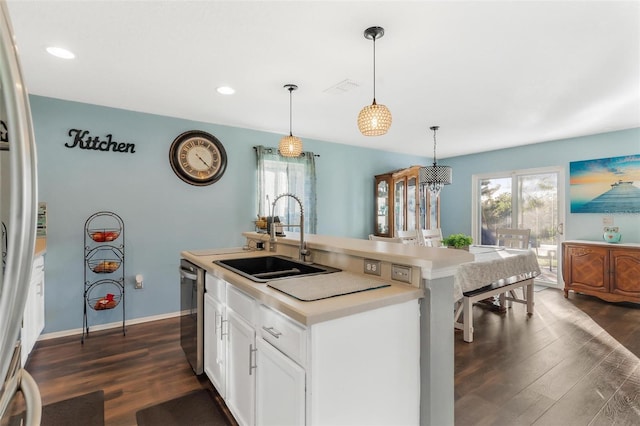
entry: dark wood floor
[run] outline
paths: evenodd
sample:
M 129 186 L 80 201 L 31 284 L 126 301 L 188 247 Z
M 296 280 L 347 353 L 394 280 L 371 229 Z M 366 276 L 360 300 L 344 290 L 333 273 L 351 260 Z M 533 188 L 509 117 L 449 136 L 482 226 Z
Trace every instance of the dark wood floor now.
M 596 298 L 571 293 L 566 300 L 560 290 L 547 289 L 535 293 L 535 314 L 529 318 L 525 315 L 525 305 L 516 305 L 505 314 L 499 314 L 478 306 L 474 306 L 474 343 L 464 343 L 461 333 L 456 332 L 455 351 L 455 416 L 457 425 L 640 425 L 640 305 L 607 303 Z
M 179 340 L 179 317 L 165 320 L 127 326 L 127 335 L 123 336 L 121 328 L 104 331 L 92 332 L 82 345 L 79 336 L 38 341 L 25 367 L 38 383 L 44 405 L 98 390 L 104 390 L 105 425 L 136 425 L 136 412 L 144 408 L 185 395 L 195 390 L 209 389 L 219 398 L 204 375 L 200 377 L 195 376 L 182 350 Z
M 536 313 L 528 318 L 522 305 L 516 305 L 505 314 L 498 314 L 481 307 L 474 307 L 475 334 L 473 343 L 464 343 L 461 333 L 455 333 L 455 425 L 640 425 L 640 306 L 607 303 L 591 297 L 572 294 L 568 300 L 557 290 L 547 289 L 536 293 Z M 179 323 L 178 318 L 127 326 L 127 337 L 118 329 L 93 333 L 81 346 L 79 336 L 39 341 L 26 366 L 39 385 L 44 405 L 100 389 L 105 391 L 105 425 L 134 425 L 137 410 L 210 386 L 207 380 L 194 376 L 179 345 Z

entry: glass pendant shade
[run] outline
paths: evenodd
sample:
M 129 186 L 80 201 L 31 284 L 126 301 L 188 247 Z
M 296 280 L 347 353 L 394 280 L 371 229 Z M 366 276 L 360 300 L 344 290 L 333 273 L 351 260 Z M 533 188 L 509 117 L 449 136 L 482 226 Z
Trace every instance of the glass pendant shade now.
M 294 84 L 287 84 L 283 87 L 289 91 L 290 102 L 290 106 L 289 110 L 290 114 L 290 134 L 282 138 L 279 143 L 279 151 L 281 156 L 288 157 L 298 157 L 302 154 L 303 148 L 301 139 L 292 135 L 292 92 L 298 89 L 298 86 Z
M 376 103 L 374 98 L 372 105 L 365 106 L 360 112 L 358 116 L 358 127 L 361 133 L 366 136 L 377 136 L 386 134 L 392 123 L 392 117 L 388 108 L 384 105 Z
M 303 148 L 301 139 L 292 135 L 283 137 L 280 141 L 279 146 L 279 151 L 281 156 L 288 157 L 298 157 L 301 155 Z
M 427 187 L 432 196 L 437 197 L 443 187 L 452 183 L 452 168 L 448 166 L 435 165 L 435 162 L 433 166 L 424 167 L 420 169 L 420 182 Z
M 436 152 L 436 133 L 440 126 L 433 126 L 429 128 L 433 131 L 433 138 L 434 142 L 433 147 L 433 166 L 421 167 L 419 173 L 419 181 L 422 186 L 426 186 L 432 196 L 433 197 L 437 197 L 444 186 L 452 183 L 452 168 L 448 166 L 437 165 Z
M 365 136 L 378 136 L 386 134 L 390 127 L 392 122 L 392 117 L 388 108 L 384 105 L 376 103 L 376 97 L 375 84 L 376 76 L 375 43 L 376 39 L 381 38 L 384 34 L 384 28 L 375 26 L 367 28 L 364 32 L 364 37 L 373 41 L 373 100 L 372 104 L 364 107 L 359 113 L 357 122 L 360 132 Z

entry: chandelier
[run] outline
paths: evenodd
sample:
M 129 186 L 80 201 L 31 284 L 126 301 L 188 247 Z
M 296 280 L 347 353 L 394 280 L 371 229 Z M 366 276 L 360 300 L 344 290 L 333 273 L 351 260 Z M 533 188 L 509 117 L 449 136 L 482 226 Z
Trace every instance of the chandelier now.
M 437 165 L 436 152 L 436 133 L 440 126 L 433 126 L 429 128 L 433 131 L 433 166 L 423 167 L 420 170 L 420 184 L 426 186 L 432 197 L 437 197 L 444 186 L 452 183 L 452 168 L 448 166 Z
M 360 112 L 358 116 L 358 127 L 361 133 L 366 136 L 377 136 L 386 134 L 392 122 L 392 117 L 388 108 L 384 105 L 376 103 L 375 94 L 375 42 L 377 38 L 381 38 L 384 34 L 384 29 L 378 26 L 367 28 L 364 32 L 364 37 L 373 40 L 373 100 L 372 104 L 364 107 Z
M 290 134 L 282 138 L 279 143 L 279 151 L 281 156 L 288 157 L 298 157 L 301 155 L 303 148 L 301 139 L 292 135 L 292 92 L 298 89 L 298 86 L 294 84 L 287 84 L 282 86 L 289 91 L 290 99 Z

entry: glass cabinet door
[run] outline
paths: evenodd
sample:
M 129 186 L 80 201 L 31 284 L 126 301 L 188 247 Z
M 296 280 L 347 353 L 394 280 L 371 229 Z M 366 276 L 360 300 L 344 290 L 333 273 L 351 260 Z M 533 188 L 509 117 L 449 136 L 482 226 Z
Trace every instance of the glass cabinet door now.
M 425 229 L 435 229 L 440 228 L 440 213 L 439 204 L 440 194 L 436 197 L 432 197 L 431 193 L 425 187 L 424 192 L 426 193 L 427 205 L 427 212 L 426 219 L 427 221 Z
M 394 236 L 396 235 L 397 231 L 405 229 L 405 179 L 403 178 L 394 182 L 394 219 L 395 223 L 394 230 Z
M 389 218 L 390 192 L 390 186 L 388 180 L 378 180 L 376 184 L 376 235 L 383 236 L 389 235 L 390 217 Z
M 406 215 L 407 219 L 406 230 L 411 230 L 418 229 L 418 193 L 417 177 L 412 176 L 407 178 L 407 198 L 406 207 L 407 211 Z

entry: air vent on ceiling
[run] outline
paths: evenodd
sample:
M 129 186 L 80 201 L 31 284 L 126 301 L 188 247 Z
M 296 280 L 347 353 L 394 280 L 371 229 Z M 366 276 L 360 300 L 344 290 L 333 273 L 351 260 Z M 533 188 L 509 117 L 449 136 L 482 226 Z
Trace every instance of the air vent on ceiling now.
M 346 79 L 324 90 L 325 93 L 334 94 L 341 94 L 349 91 L 359 87 L 359 84 L 349 79 Z

